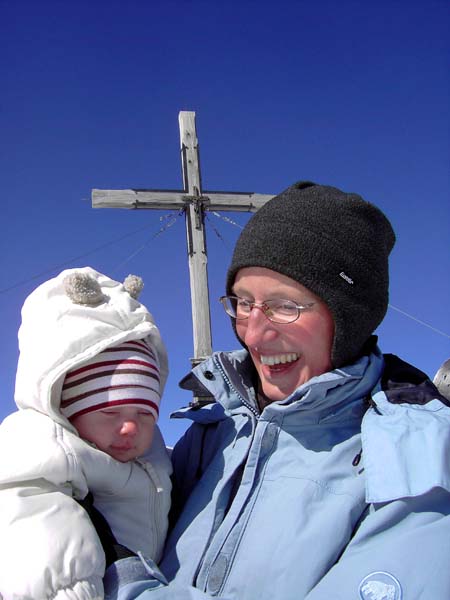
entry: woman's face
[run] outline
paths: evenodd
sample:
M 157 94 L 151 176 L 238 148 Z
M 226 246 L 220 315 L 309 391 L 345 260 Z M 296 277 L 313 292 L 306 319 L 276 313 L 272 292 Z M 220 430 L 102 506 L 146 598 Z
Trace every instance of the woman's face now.
M 302 305 L 314 302 L 313 306 L 301 314 L 296 321 L 286 324 L 277 324 L 270 321 L 259 308 L 254 308 L 247 319 L 236 321 L 237 334 L 249 351 L 260 379 L 261 390 L 269 401 L 283 400 L 309 379 L 330 370 L 331 366 L 331 350 L 334 332 L 334 322 L 330 311 L 325 303 L 305 287 L 290 278 L 270 269 L 259 267 L 248 267 L 238 271 L 233 287 L 233 294 L 252 302 L 261 303 L 270 299 L 286 299 Z

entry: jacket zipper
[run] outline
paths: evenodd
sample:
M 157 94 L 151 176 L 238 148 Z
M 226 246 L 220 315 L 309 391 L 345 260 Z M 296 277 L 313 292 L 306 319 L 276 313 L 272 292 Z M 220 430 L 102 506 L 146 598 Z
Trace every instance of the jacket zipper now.
M 140 458 L 137 458 L 135 462 L 145 473 L 152 483 L 155 489 L 155 494 L 149 493 L 147 499 L 148 513 L 150 516 L 150 522 L 154 521 L 154 530 L 156 539 L 152 540 L 153 548 L 152 554 L 155 555 L 158 551 L 158 545 L 161 546 L 161 541 L 163 537 L 162 522 L 162 518 L 163 498 L 162 494 L 164 491 L 156 471 L 151 463 Z
M 238 391 L 231 382 L 225 371 L 222 366 L 219 362 L 215 355 L 213 358 L 213 362 L 215 366 L 221 374 L 225 383 L 229 386 L 230 390 L 236 394 L 243 404 L 256 418 L 258 420 L 260 416 L 258 412 Z M 195 571 L 193 579 L 195 583 L 203 566 L 204 562 L 209 546 L 211 540 L 214 536 L 217 528 L 214 527 L 209 536 L 207 544 L 206 544 Z
M 244 406 L 259 420 L 260 414 L 236 389 L 231 382 L 223 368 L 215 356 L 214 355 L 213 360 L 214 364 L 218 369 L 229 388 L 238 396 Z

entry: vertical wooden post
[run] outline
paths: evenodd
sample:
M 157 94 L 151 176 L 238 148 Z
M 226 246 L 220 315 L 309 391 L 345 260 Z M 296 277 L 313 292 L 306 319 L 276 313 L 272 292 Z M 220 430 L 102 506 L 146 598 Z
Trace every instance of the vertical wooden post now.
M 186 210 L 186 228 L 192 311 L 194 356 L 191 360 L 193 366 L 212 354 L 211 325 L 210 321 L 206 242 L 204 226 L 204 216 L 198 143 L 195 125 L 195 112 L 180 111 L 179 115 L 180 139 L 184 185 L 184 189 L 188 196 Z

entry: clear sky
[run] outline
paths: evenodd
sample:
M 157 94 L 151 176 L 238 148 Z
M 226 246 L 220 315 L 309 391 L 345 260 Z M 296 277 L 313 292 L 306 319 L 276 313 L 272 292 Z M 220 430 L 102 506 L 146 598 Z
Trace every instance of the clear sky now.
M 297 180 L 306 179 L 356 192 L 381 207 L 393 223 L 398 238 L 391 260 L 391 306 L 377 334 L 383 351 L 397 354 L 432 376 L 450 355 L 449 266 L 450 216 L 450 76 L 450 3 L 441 0 L 293 1 L 106 0 L 48 1 L 0 0 L 0 59 L 2 84 L 0 122 L 2 212 L 0 246 L 1 275 L 0 298 L 0 419 L 12 411 L 20 308 L 32 288 L 67 267 L 89 265 L 121 281 L 129 272 L 141 275 L 146 283 L 141 299 L 154 315 L 168 348 L 171 370 L 161 410 L 161 428 L 169 444 L 175 443 L 185 426 L 168 418 L 169 413 L 191 399 L 177 384 L 188 370 L 193 352 L 184 216 L 168 211 L 93 210 L 90 190 L 134 188 L 180 189 L 182 185 L 179 151 L 178 111 L 195 111 L 200 146 L 203 188 L 275 194 Z M 227 350 L 239 346 L 218 303 L 233 245 L 247 216 L 224 212 L 207 218 L 208 262 L 214 350 Z

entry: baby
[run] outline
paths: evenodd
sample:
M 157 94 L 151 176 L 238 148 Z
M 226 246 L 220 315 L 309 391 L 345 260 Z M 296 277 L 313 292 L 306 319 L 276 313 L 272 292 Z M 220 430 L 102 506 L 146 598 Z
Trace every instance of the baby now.
M 140 279 L 131 277 L 121 284 L 87 267 L 67 271 L 39 286 L 25 301 L 19 333 L 20 354 L 17 372 L 15 400 L 19 410 L 5 419 L 0 427 L 0 453 L 8 458 L 0 466 L 0 595 L 9 600 L 36 598 L 54 598 L 58 600 L 102 600 L 105 558 L 99 539 L 87 513 L 80 504 L 88 495 L 109 524 L 118 543 L 155 561 L 161 556 L 167 530 L 171 485 L 171 465 L 157 424 L 160 399 L 167 376 L 167 355 L 153 317 L 136 298 L 142 286 Z
M 120 462 L 126 462 L 142 456 L 151 446 L 155 424 L 159 409 L 159 371 L 157 358 L 144 340 L 124 342 L 120 345 L 108 348 L 80 367 L 68 372 L 64 381 L 61 398 L 61 413 L 66 416 L 82 438 L 88 441 Z

